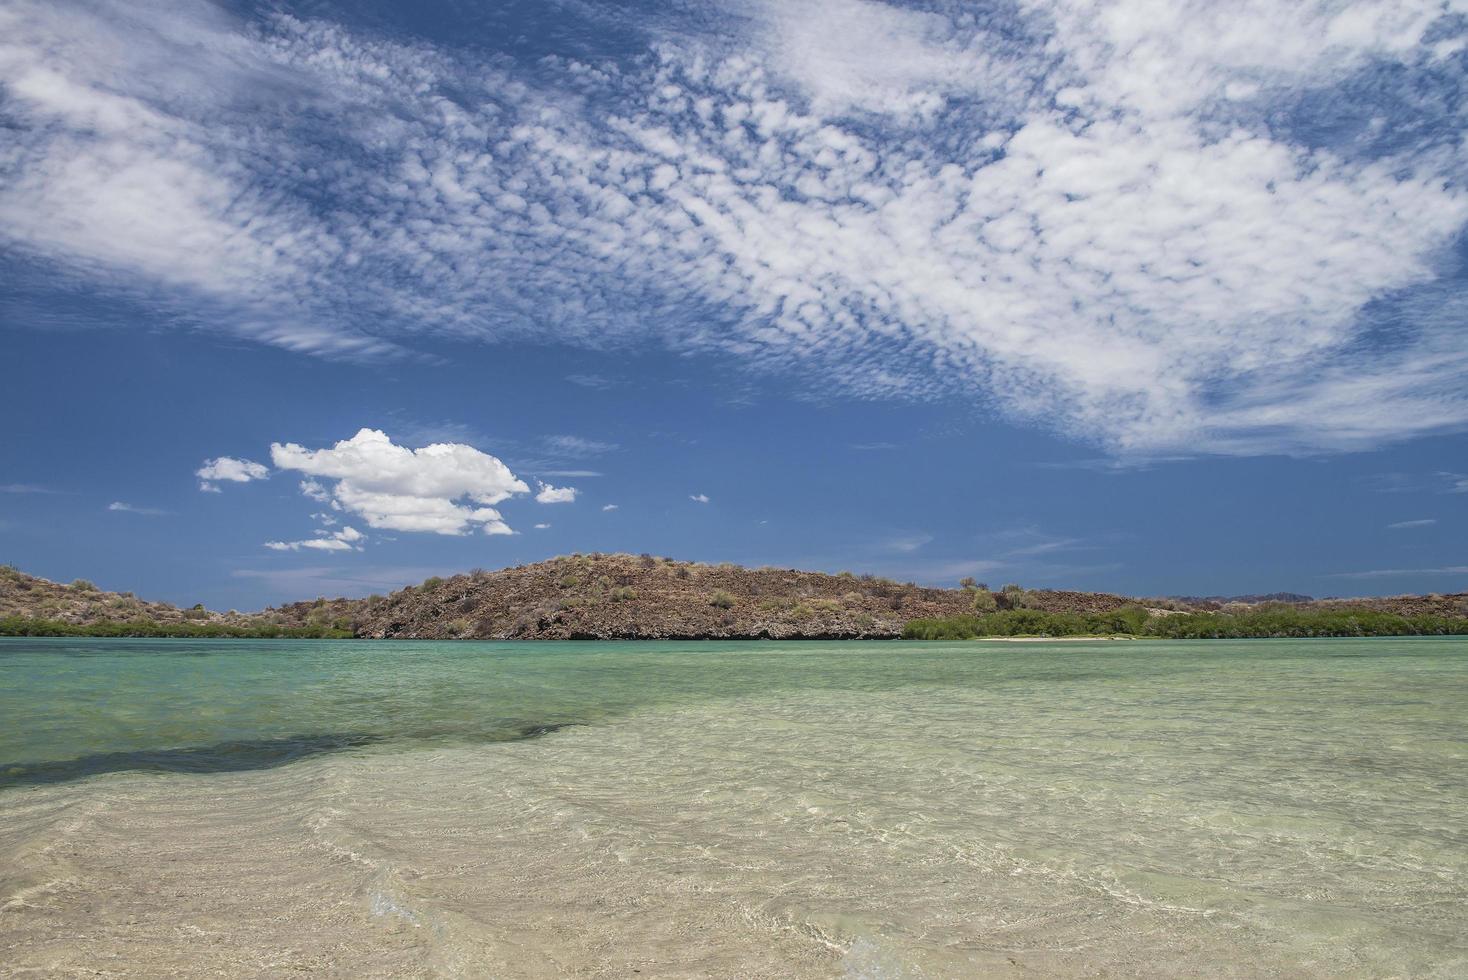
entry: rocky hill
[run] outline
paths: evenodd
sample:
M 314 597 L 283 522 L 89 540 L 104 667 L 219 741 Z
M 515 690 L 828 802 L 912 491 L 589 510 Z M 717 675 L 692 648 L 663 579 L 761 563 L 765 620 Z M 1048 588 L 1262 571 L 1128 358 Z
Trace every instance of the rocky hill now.
M 86 581 L 58 584 L 0 565 L 0 618 L 44 619 L 80 626 L 146 620 L 161 624 L 209 624 L 238 629 L 343 630 L 365 638 L 485 639 L 896 638 L 909 620 L 952 616 L 973 611 L 973 590 L 930 588 L 878 577 L 678 561 L 646 555 L 592 554 L 566 556 L 492 572 L 482 571 L 429 580 L 383 596 L 302 601 L 251 613 L 220 612 L 141 600 L 128 593 L 102 592 Z M 1220 609 L 1215 601 L 1140 600 L 1112 594 L 1046 590 L 994 594 L 1001 601 L 1047 612 L 1102 613 L 1130 605 L 1155 606 L 1154 612 Z M 1412 615 L 1468 616 L 1468 594 L 1313 601 L 1308 606 L 1363 608 Z
M 292 604 L 283 608 L 246 613 L 231 610 L 223 612 L 209 610 L 200 604 L 183 609 L 170 603 L 142 600 L 130 592 L 104 592 L 88 580 L 78 579 L 66 585 L 24 573 L 12 566 L 0 565 L 0 619 L 43 621 L 81 627 L 103 624 L 144 622 L 165 627 L 218 627 L 229 630 L 251 631 L 272 627 L 295 629 L 306 627 L 349 631 L 356 611 L 363 605 L 363 600 L 336 599 Z
M 221 622 L 242 618 L 238 613 L 212 613 L 200 606 L 185 610 L 168 603 L 141 600 L 132 594 L 102 591 L 89 581 L 80 579 L 64 584 L 25 574 L 10 566 L 0 566 L 0 617 L 52 620 L 80 625 L 102 622 L 119 622 L 144 619 L 159 623 L 180 623 L 188 621 Z
M 730 564 L 712 565 L 646 556 L 593 554 L 563 557 L 493 572 L 480 571 L 426 582 L 367 602 L 353 623 L 359 635 L 370 637 L 544 639 L 798 638 L 882 638 L 899 636 L 906 621 L 916 618 L 954 615 L 972 610 L 972 594 L 963 590 L 927 588 L 877 577 L 771 568 L 750 569 Z M 1038 608 L 1104 610 L 1129 604 L 1124 597 L 1084 593 L 1032 592 Z

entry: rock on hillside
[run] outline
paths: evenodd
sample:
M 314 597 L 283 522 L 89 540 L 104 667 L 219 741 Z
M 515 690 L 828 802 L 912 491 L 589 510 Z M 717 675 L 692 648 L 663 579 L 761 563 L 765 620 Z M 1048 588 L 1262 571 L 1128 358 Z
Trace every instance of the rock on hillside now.
M 359 635 L 379 638 L 587 639 L 772 638 L 891 638 L 900 636 L 905 623 L 913 618 L 949 616 L 972 611 L 972 593 L 897 583 L 884 578 L 770 568 L 750 569 L 731 564 L 711 565 L 645 556 L 591 554 L 563 557 L 493 572 L 480 571 L 426 582 L 368 602 L 353 623 Z M 1133 600 L 1090 593 L 1030 592 L 1035 608 L 1091 612 L 1119 608 Z

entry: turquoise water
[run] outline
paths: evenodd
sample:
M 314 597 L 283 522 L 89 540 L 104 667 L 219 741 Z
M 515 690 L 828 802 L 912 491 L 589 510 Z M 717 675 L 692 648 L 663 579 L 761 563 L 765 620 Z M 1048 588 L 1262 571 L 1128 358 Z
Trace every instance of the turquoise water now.
M 10 919 L 51 962 L 83 967 L 100 947 L 143 964 L 179 943 L 176 920 L 144 945 L 136 928 L 87 935 L 80 924 L 112 901 L 120 917 L 163 863 L 235 897 L 230 921 L 274 923 L 271 942 L 298 944 L 315 908 L 360 907 L 364 931 L 334 968 L 432 976 L 502 963 L 504 975 L 628 974 L 638 949 L 660 951 L 671 974 L 831 975 L 960 976 L 979 972 L 1368 976 L 1468 974 L 1468 644 L 1461 637 L 1237 642 L 554 644 L 26 639 L 0 641 L 0 854 L 18 855 L 0 907 L 47 910 Z M 235 847 L 243 839 L 267 876 L 245 888 Z M 54 845 L 85 827 L 92 847 L 58 865 Z M 248 931 L 221 927 L 249 963 Z M 314 895 L 292 919 L 277 908 Z M 305 876 L 277 895 L 274 880 Z

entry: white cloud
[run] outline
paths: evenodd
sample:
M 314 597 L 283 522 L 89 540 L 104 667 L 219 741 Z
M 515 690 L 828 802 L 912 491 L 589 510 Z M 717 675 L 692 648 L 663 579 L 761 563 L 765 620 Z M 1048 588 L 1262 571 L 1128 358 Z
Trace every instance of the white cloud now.
M 1432 526 L 1437 523 L 1437 519 L 1417 519 L 1415 520 L 1408 520 L 1392 523 L 1387 525 L 1387 529 L 1411 529 Z
M 119 501 L 114 501 L 108 505 L 107 510 L 111 512 L 123 512 L 146 516 L 162 516 L 169 512 L 163 509 L 139 506 Z
M 614 503 L 607 503 L 601 508 L 603 512 L 611 512 L 619 509 L 619 505 Z
M 364 428 L 350 439 L 339 442 L 329 449 L 310 450 L 293 443 L 272 443 L 270 456 L 276 468 L 309 474 L 301 489 L 314 500 L 327 493 L 334 507 L 359 515 L 373 528 L 457 535 L 468 534 L 476 526 L 489 535 L 513 534 L 493 505 L 529 489 L 498 459 L 464 444 L 437 443 L 416 450 L 395 445 L 384 432 Z M 336 480 L 329 488 L 323 481 Z
M 283 551 L 318 550 L 323 551 L 337 551 L 362 550 L 361 542 L 365 541 L 365 536 L 350 526 L 345 526 L 336 531 L 317 531 L 318 537 L 295 541 L 276 541 L 266 542 L 264 547 L 272 550 Z
M 541 482 L 534 499 L 539 503 L 545 504 L 570 503 L 575 501 L 578 491 L 573 487 L 558 488 Z
M 689 498 L 691 500 L 702 504 L 706 504 L 710 502 L 710 498 L 706 495 L 702 493 L 695 494 L 691 494 Z
M 179 317 L 294 350 L 349 357 L 400 356 L 419 331 L 489 342 L 534 338 L 599 347 L 657 338 L 678 351 L 717 350 L 754 368 L 794 369 L 866 397 L 925 397 L 958 393 L 1123 455 L 1348 450 L 1468 426 L 1468 351 L 1461 339 L 1468 289 L 1447 270 L 1468 216 L 1461 117 L 1432 101 L 1381 110 L 1392 140 L 1372 136 L 1371 107 L 1342 85 L 1367 74 L 1462 78 L 1431 26 L 1448 8 L 1434 0 L 1137 4 L 1118 0 L 1025 0 L 1011 7 L 916 10 L 864 0 L 751 1 L 740 16 L 709 14 L 707 36 L 662 38 L 649 57 L 613 66 L 562 62 L 522 75 L 499 60 L 355 34 L 336 24 L 275 14 L 246 25 L 205 4 L 11 2 L 0 15 L 0 79 L 9 129 L 0 158 L 0 243 Z M 1344 121 L 1339 139 L 1291 121 L 1324 109 Z M 565 455 L 606 452 L 612 445 L 585 439 L 549 447 Z M 1391 113 L 1424 113 L 1435 125 L 1393 127 Z
M 534 529 L 539 530 L 543 530 L 551 528 L 552 525 L 549 523 L 538 523 L 533 525 Z
M 299 488 L 302 494 L 308 498 L 318 502 L 325 503 L 331 501 L 331 495 L 327 488 L 316 480 L 308 478 L 300 481 Z
M 206 492 L 220 492 L 218 482 L 233 482 L 242 483 L 269 478 L 269 468 L 260 463 L 245 459 L 222 456 L 205 462 L 194 474 L 200 479 L 199 490 Z

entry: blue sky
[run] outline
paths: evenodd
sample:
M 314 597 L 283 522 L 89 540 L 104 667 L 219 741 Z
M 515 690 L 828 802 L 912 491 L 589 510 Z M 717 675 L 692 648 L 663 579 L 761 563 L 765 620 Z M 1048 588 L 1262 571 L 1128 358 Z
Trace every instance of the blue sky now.
M 1323 595 L 1462 590 L 1468 579 L 1468 194 L 1464 191 L 1468 8 L 1460 3 L 1236 4 L 867 2 L 384 4 L 17 3 L 0 15 L 0 320 L 11 422 L 0 436 L 0 559 L 53 578 L 87 577 L 150 597 L 244 609 L 291 598 L 381 591 L 431 574 L 599 549 L 874 573 L 946 585 L 961 577 L 1156 595 L 1291 590 Z

